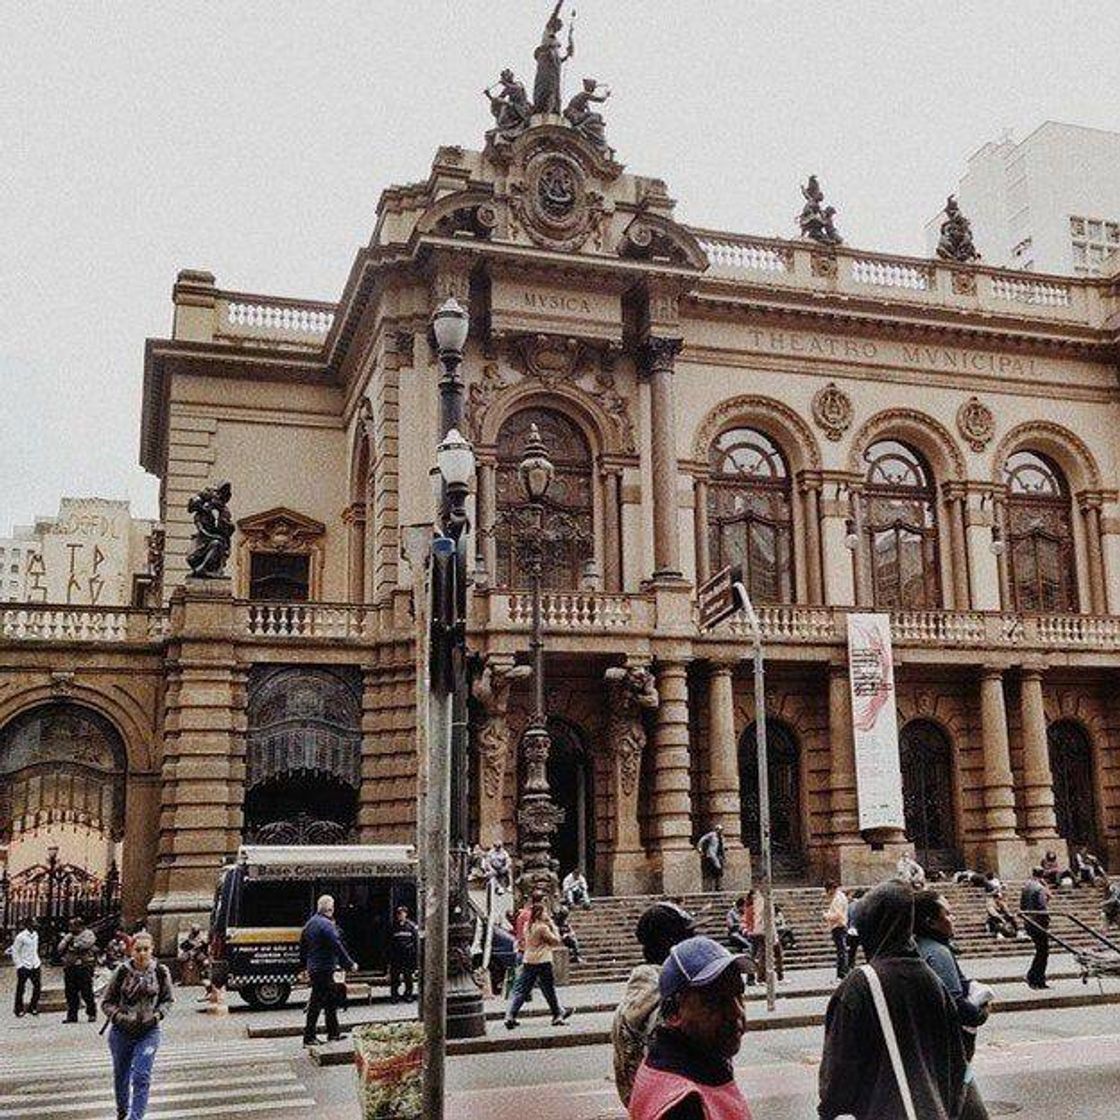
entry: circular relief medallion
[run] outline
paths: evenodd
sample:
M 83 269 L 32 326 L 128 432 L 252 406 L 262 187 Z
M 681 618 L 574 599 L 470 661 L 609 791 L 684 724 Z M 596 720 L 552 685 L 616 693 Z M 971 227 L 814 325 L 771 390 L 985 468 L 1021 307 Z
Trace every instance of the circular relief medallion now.
M 578 160 L 564 152 L 544 151 L 533 156 L 527 161 L 519 208 L 523 224 L 530 236 L 537 244 L 570 252 L 580 247 L 588 236 L 595 218 L 594 209 L 589 203 L 585 172 Z
M 957 427 L 962 437 L 967 441 L 974 452 L 982 452 L 993 437 L 995 424 L 992 410 L 974 395 L 961 405 L 957 414 Z
M 830 383 L 815 394 L 812 403 L 812 410 L 815 421 L 824 431 L 829 440 L 838 442 L 853 421 L 853 405 L 848 395 L 834 384 Z

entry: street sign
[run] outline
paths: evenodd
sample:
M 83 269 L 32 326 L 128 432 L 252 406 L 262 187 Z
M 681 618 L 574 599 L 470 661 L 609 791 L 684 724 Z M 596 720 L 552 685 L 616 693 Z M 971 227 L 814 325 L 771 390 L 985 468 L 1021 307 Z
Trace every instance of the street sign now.
M 734 585 L 738 582 L 742 582 L 741 566 L 727 566 L 697 588 L 698 625 L 702 632 L 708 632 L 739 611 L 740 606 L 734 590 Z

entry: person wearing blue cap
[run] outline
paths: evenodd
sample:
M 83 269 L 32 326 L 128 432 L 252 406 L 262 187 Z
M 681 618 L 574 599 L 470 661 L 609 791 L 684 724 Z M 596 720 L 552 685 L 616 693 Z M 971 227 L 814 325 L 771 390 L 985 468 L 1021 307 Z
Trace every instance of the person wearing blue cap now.
M 671 947 L 660 975 L 661 1022 L 654 1032 L 645 1058 L 637 1072 L 629 1104 L 629 1120 L 752 1120 L 748 1104 L 735 1082 L 732 1061 L 739 1050 L 746 1025 L 743 972 L 751 966 L 747 955 L 734 955 L 712 938 L 696 935 Z

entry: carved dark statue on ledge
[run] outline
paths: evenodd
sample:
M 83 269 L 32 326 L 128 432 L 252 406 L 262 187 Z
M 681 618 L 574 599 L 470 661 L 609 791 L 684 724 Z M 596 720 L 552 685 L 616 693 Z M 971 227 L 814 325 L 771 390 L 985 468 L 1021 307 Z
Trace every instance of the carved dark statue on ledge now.
M 838 245 L 843 243 L 834 223 L 835 207 L 822 207 L 824 196 L 816 175 L 810 175 L 807 186 L 800 187 L 805 203 L 798 220 L 802 236 L 826 245 Z
M 572 97 L 564 111 L 564 116 L 574 129 L 590 142 L 601 149 L 608 149 L 605 133 L 605 122 L 603 116 L 590 108 L 590 103 L 604 103 L 612 94 L 608 86 L 599 84 L 594 78 L 584 78 L 582 90 Z
M 512 70 L 507 68 L 502 71 L 499 82 L 483 91 L 484 95 L 489 99 L 491 111 L 495 120 L 497 133 L 502 140 L 513 141 L 528 128 L 533 109 L 523 84 L 517 80 Z
M 973 240 L 970 222 L 960 210 L 955 195 L 949 195 L 944 210 L 946 217 L 940 228 L 940 239 L 936 251 L 939 258 L 964 263 L 968 263 L 980 260 L 980 253 L 976 250 Z
M 559 37 L 563 24 L 559 14 L 563 0 L 558 0 L 546 25 L 541 43 L 533 54 L 537 64 L 533 98 L 533 112 L 559 115 L 561 111 L 561 80 L 562 64 L 574 56 L 574 11 L 569 27 L 567 52 L 562 54 Z
M 229 482 L 222 482 L 215 487 L 205 489 L 188 501 L 188 511 L 193 515 L 196 532 L 193 539 L 194 547 L 186 559 L 192 576 L 196 578 L 222 578 L 225 574 L 224 569 L 230 555 L 234 525 L 228 509 L 232 489 Z

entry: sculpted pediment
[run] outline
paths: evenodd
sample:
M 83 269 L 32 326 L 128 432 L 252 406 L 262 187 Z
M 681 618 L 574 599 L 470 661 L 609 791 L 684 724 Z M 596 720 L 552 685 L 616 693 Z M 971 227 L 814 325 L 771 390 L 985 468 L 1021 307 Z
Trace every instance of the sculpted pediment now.
M 266 511 L 240 519 L 236 524 L 243 537 L 254 546 L 276 552 L 293 551 L 307 551 L 310 546 L 325 535 L 326 529 L 325 524 L 285 507 L 275 507 Z

